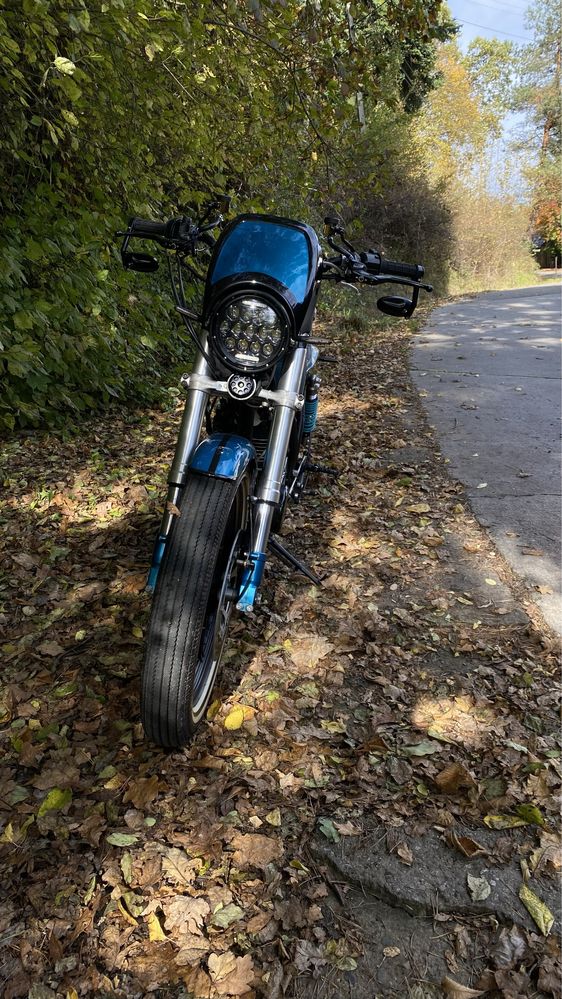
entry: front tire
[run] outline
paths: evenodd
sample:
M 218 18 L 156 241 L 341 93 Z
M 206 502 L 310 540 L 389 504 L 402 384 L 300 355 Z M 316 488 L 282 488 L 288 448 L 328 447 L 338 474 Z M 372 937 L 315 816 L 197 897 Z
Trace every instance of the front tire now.
M 141 718 L 146 735 L 153 742 L 165 748 L 182 748 L 192 739 L 207 709 L 222 656 L 241 572 L 240 557 L 247 539 L 249 481 L 247 476 L 236 482 L 190 475 L 183 491 L 180 506 L 181 515 L 175 519 L 158 576 L 148 633 L 145 660 L 142 673 Z

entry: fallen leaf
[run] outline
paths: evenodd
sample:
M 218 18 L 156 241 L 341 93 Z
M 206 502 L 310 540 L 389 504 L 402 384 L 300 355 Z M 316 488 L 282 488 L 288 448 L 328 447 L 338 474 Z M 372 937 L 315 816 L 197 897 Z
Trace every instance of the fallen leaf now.
M 231 950 L 221 954 L 210 954 L 208 961 L 208 968 L 214 986 L 219 995 L 241 996 L 248 991 L 255 975 L 254 968 L 251 956 L 247 954 L 243 957 L 235 957 Z
M 200 865 L 200 861 L 188 857 L 186 853 L 178 848 L 172 847 L 166 849 L 162 856 L 162 864 L 164 876 L 171 882 L 189 884 L 194 880 L 195 872 Z
M 143 809 L 154 800 L 161 788 L 161 785 L 158 777 L 155 775 L 148 778 L 141 778 L 130 785 L 123 798 L 124 803 L 132 803 L 136 809 Z
M 522 817 L 497 814 L 491 814 L 484 817 L 484 824 L 490 828 L 495 829 L 501 829 L 514 828 L 528 824 Z
M 166 929 L 176 928 L 181 932 L 186 931 L 191 934 L 200 935 L 205 918 L 210 912 L 210 906 L 204 898 L 191 898 L 182 894 L 162 900 L 162 907 L 165 912 Z
M 224 720 L 224 727 L 228 730 L 236 730 L 241 728 L 245 721 L 250 719 L 255 715 L 255 710 L 249 706 L 240 704 L 238 704 L 233 707 Z
M 47 655 L 51 657 L 55 657 L 60 655 L 65 651 L 63 647 L 55 641 L 46 641 L 37 647 L 37 650 L 42 654 Z
M 523 958 L 527 950 L 527 943 L 522 931 L 518 926 L 514 925 L 509 929 L 503 926 L 498 939 L 494 944 L 490 954 L 493 963 L 496 968 L 510 969 L 518 965 Z
M 253 867 L 263 869 L 270 863 L 281 858 L 283 851 L 281 843 L 275 838 L 259 834 L 245 834 L 237 833 L 233 838 L 230 845 L 234 847 L 234 861 L 240 868 Z
M 441 987 L 450 999 L 474 999 L 485 994 L 482 991 L 473 989 L 456 982 L 448 977 L 445 977 L 441 983 Z
M 314 669 L 320 660 L 326 657 L 335 647 L 326 639 L 316 634 L 311 634 L 300 637 L 291 640 L 289 652 L 291 658 L 296 668 L 303 671 L 310 671 Z
M 150 912 L 147 916 L 147 923 L 149 935 L 149 939 L 152 941 L 161 941 L 166 940 L 166 936 L 162 928 L 158 917 L 155 912 Z
M 519 897 L 525 906 L 541 932 L 545 937 L 549 934 L 554 922 L 554 916 L 546 905 L 534 892 L 529 889 L 527 885 L 523 884 L 519 890 Z
M 430 512 L 431 508 L 427 503 L 418 503 L 412 504 L 406 508 L 410 512 L 421 514 Z
M 521 548 L 521 553 L 524 555 L 539 557 L 544 556 L 544 551 L 540 549 L 536 548 L 526 547 Z
M 471 773 L 461 764 L 457 762 L 452 762 L 443 769 L 434 779 L 441 792 L 453 794 L 461 787 L 473 787 L 476 783 Z
M 265 816 L 265 821 L 273 827 L 281 827 L 281 815 L 280 810 L 277 806 Z
M 107 835 L 106 839 L 109 844 L 121 847 L 124 847 L 134 845 L 138 840 L 138 835 L 115 832 Z
M 516 811 L 519 817 L 523 819 L 526 823 L 536 825 L 543 827 L 545 824 L 544 819 L 538 807 L 532 805 L 523 803 L 516 806 Z
M 435 753 L 442 750 L 443 747 L 437 742 L 427 740 L 423 740 L 417 744 L 402 746 L 401 749 L 402 753 L 409 756 L 421 757 Z
M 401 952 L 400 948 L 396 946 L 388 946 L 383 948 L 383 955 L 388 958 L 393 958 L 399 955 Z
M 217 910 L 213 915 L 211 919 L 212 925 L 222 928 L 227 928 L 232 924 L 239 921 L 244 916 L 244 910 L 239 906 L 233 903 L 231 903 Z
M 491 586 L 496 586 L 498 582 L 494 579 L 490 577 L 486 577 L 485 579 L 485 583 Z
M 448 832 L 446 837 L 447 841 L 464 855 L 469 858 L 488 854 L 488 850 L 472 838 L 465 836 L 460 836 L 453 831 Z
M 487 487 L 487 482 L 483 482 L 479 484 L 478 484 L 476 488 L 479 489 L 483 489 Z
M 37 812 L 37 816 L 41 817 L 50 811 L 58 811 L 62 809 L 72 801 L 72 792 L 70 788 L 63 789 L 57 788 L 53 788 L 47 795 L 40 805 Z
M 322 835 L 330 841 L 336 843 L 340 841 L 340 837 L 339 833 L 331 819 L 324 817 L 320 817 L 317 821 L 318 828 Z
M 482 901 L 489 897 L 491 893 L 491 886 L 484 877 L 476 877 L 467 872 L 467 879 L 468 891 L 473 901 Z
M 396 852 L 402 862 L 411 867 L 414 859 L 413 854 L 411 850 L 408 845 L 404 843 L 400 843 L 396 848 Z

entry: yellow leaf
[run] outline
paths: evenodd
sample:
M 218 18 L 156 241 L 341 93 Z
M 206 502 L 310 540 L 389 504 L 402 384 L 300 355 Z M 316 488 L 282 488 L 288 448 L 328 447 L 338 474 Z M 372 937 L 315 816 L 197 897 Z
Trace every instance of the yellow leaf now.
M 500 829 L 513 828 L 527 824 L 527 821 L 521 817 L 497 814 L 491 814 L 484 817 L 484 824 L 492 829 Z
M 135 625 L 132 629 L 132 633 L 135 638 L 142 639 L 143 637 L 143 631 L 141 627 L 137 625 Z
M 66 991 L 66 999 L 79 999 L 78 993 L 77 992 L 74 988 L 70 988 L 70 989 Z
M 147 915 L 147 922 L 149 934 L 149 939 L 152 941 L 163 941 L 167 939 L 159 921 L 158 916 L 153 911 Z
M 224 721 L 224 727 L 228 730 L 236 730 L 241 728 L 245 720 L 244 709 L 242 705 L 237 705 L 229 712 Z
M 427 503 L 415 503 L 407 507 L 407 511 L 420 514 L 430 512 L 431 508 Z
M 277 827 L 281 826 L 281 815 L 280 810 L 278 807 L 269 812 L 265 817 L 265 821 L 273 827 Z
M 491 578 L 485 578 L 486 585 L 487 584 L 491 586 L 495 586 L 497 585 L 497 581 Z
M 209 706 L 207 710 L 207 718 L 210 722 L 215 717 L 219 710 L 221 705 L 220 699 L 215 699 Z
M 539 897 L 524 884 L 520 886 L 519 897 L 527 909 L 536 924 L 543 935 L 548 936 L 554 922 L 554 916 L 545 904 Z
M 312 151 L 311 156 L 312 161 L 315 162 L 318 160 L 318 154 L 314 151 Z
M 120 912 L 129 924 L 136 927 L 138 925 L 136 919 L 127 911 L 122 903 L 121 898 L 117 902 L 117 907 Z

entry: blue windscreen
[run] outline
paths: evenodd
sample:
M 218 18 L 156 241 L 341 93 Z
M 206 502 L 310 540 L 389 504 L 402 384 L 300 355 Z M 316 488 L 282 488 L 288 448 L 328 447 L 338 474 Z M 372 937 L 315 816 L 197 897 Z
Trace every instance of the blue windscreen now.
M 304 232 L 293 227 L 260 219 L 243 219 L 232 230 L 223 243 L 213 269 L 211 278 L 212 284 L 235 274 L 251 272 L 268 275 L 287 287 L 299 304 L 304 301 L 311 263 L 309 243 Z

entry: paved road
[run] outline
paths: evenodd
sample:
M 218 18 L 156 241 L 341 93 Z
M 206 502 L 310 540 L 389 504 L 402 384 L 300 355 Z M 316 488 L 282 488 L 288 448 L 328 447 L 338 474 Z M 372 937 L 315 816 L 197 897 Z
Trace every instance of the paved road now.
M 549 624 L 562 634 L 561 565 L 560 396 L 560 286 L 544 286 L 504 292 L 491 292 L 443 306 L 432 313 L 431 322 L 415 340 L 412 362 L 414 379 L 453 475 L 465 485 L 475 516 L 488 528 L 496 544 L 516 572 L 534 589 L 534 596 Z

